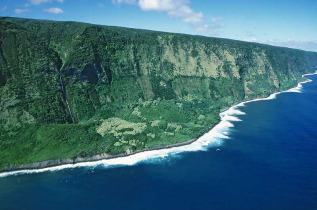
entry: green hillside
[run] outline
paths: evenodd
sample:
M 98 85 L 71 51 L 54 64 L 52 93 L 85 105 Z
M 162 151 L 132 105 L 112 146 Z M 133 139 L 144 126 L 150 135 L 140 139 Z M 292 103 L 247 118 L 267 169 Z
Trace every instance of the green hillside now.
M 243 100 L 267 96 L 274 92 L 288 89 L 294 86 L 302 79 L 300 75 L 314 71 L 310 68 L 317 65 L 317 53 L 252 43 L 215 38 L 95 25 L 71 22 L 60 22 L 10 18 L 2 17 L 0 23 L 0 167 L 53 159 L 84 157 L 102 153 L 114 154 L 162 145 L 166 145 L 189 140 L 205 132 L 218 122 L 220 110 Z

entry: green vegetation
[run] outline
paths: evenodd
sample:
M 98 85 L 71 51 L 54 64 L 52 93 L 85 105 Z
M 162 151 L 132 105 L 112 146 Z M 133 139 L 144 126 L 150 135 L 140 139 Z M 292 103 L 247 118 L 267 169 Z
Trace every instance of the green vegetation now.
M 317 53 L 252 43 L 215 38 L 95 25 L 71 22 L 60 22 L 10 18 L 0 18 L 0 168 L 12 164 L 16 165 L 52 159 L 84 157 L 102 153 L 114 154 L 186 141 L 194 138 L 205 132 L 218 122 L 220 110 L 243 100 L 266 96 L 274 92 L 287 89 L 297 84 L 303 74 L 312 71 L 311 67 L 317 65 Z M 71 114 L 76 122 L 72 123 Z

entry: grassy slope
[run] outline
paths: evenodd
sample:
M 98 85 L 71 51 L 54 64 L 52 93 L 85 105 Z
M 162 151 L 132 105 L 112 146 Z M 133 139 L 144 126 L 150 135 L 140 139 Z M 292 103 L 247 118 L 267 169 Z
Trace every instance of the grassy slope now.
M 102 26 L 70 22 L 60 22 L 7 18 L 0 18 L 0 124 L 1 128 L 0 141 L 0 167 L 10 164 L 19 164 L 51 159 L 83 157 L 105 152 L 111 154 L 122 152 L 129 148 L 133 150 L 189 140 L 206 131 L 218 121 L 220 109 L 246 99 L 266 96 L 273 92 L 287 89 L 293 86 L 301 79 L 301 75 L 311 71 L 310 67 L 317 64 L 317 54 L 296 50 L 230 40 L 123 28 Z M 76 123 L 72 124 L 70 114 L 67 108 L 66 98 Z M 59 77 L 62 78 L 66 95 L 63 95 Z

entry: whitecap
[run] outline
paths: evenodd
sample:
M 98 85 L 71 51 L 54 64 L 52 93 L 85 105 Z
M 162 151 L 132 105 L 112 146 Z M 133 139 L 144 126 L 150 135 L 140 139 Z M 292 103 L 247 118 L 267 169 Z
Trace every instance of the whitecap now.
M 235 108 L 238 108 L 238 106 L 234 106 L 236 107 L 232 107 L 225 112 L 225 114 L 232 116 L 235 115 L 245 115 L 245 113 Z
M 221 119 L 220 122 L 209 131 L 195 141 L 190 144 L 182 146 L 163 149 L 158 150 L 146 151 L 138 153 L 128 156 L 109 159 L 105 159 L 97 161 L 91 162 L 85 162 L 73 164 L 69 164 L 51 167 L 40 169 L 24 170 L 8 172 L 4 172 L 0 173 L 0 177 L 3 177 L 11 175 L 38 173 L 52 171 L 56 171 L 68 168 L 86 167 L 105 166 L 103 167 L 124 166 L 130 166 L 142 162 L 146 161 L 153 162 L 155 158 L 159 161 L 163 160 L 167 157 L 185 152 L 198 151 L 206 151 L 209 147 L 222 145 L 223 139 L 228 139 L 228 130 L 235 126 L 229 121 L 242 121 L 235 116 L 240 115 L 246 114 L 238 109 L 246 104 L 254 101 L 269 100 L 275 99 L 277 94 L 283 93 L 279 92 L 273 94 L 266 98 L 250 100 L 250 101 L 243 102 L 233 106 L 220 114 Z M 307 80 L 301 83 L 295 88 L 302 88 L 301 84 L 312 81 Z M 302 76 L 312 75 L 314 74 L 306 74 Z

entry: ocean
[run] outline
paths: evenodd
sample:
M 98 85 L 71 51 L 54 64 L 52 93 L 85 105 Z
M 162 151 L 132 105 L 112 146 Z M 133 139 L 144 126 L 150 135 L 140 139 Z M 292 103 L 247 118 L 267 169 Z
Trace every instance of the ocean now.
M 193 144 L 171 149 L 148 152 L 114 160 L 108 160 L 87 164 L 83 167 L 56 167 L 49 170 L 28 171 L 29 173 L 0 174 L 0 209 L 125 209 L 134 210 L 147 209 L 151 210 L 160 209 L 317 209 L 317 74 L 305 77 L 313 81 L 301 85 L 287 92 L 275 95 L 265 100 L 261 100 L 240 104 L 222 113 L 222 121 L 215 128 Z

